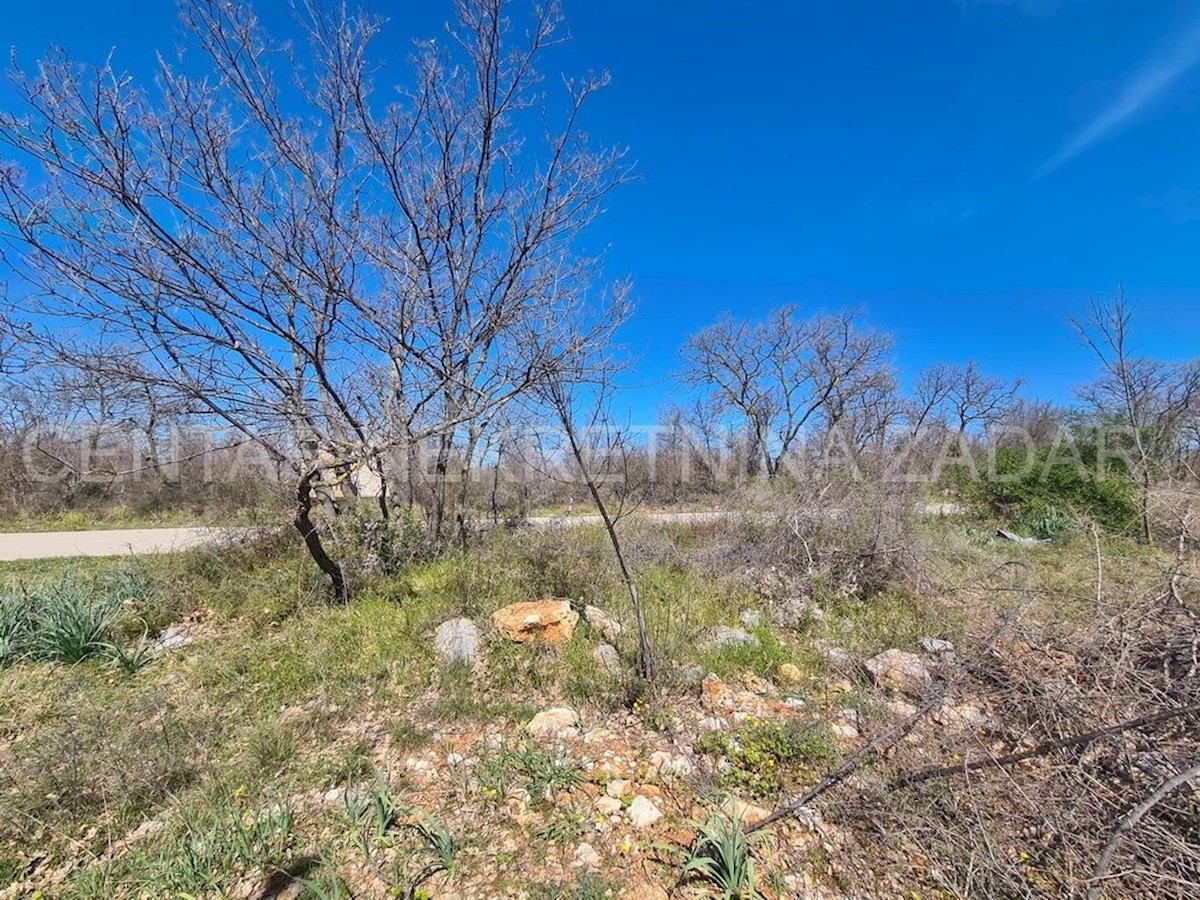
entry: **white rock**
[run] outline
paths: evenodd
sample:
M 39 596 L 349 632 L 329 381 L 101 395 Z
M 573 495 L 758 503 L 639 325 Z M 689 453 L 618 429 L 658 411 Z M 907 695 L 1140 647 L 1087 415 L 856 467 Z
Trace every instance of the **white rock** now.
M 596 810 L 601 814 L 607 816 L 614 815 L 622 810 L 623 806 L 620 800 L 608 796 L 604 796 L 597 799 L 595 806 Z
M 462 765 L 465 761 L 465 757 L 458 753 L 453 752 L 447 755 L 446 760 L 447 765 L 454 767 Z
M 932 684 L 932 676 L 928 667 L 923 659 L 914 653 L 897 649 L 890 649 L 866 661 L 865 667 L 877 685 L 916 698 L 921 698 Z
M 460 618 L 442 623 L 435 632 L 434 645 L 440 657 L 447 663 L 460 663 L 473 664 L 477 658 L 481 639 L 481 631 L 470 619 Z
M 699 729 L 703 732 L 714 732 L 721 731 L 724 726 L 720 719 L 713 717 L 705 717 L 700 720 L 698 724 Z
M 622 667 L 620 657 L 616 648 L 610 644 L 605 643 L 597 646 L 593 651 L 592 656 L 604 669 L 611 677 L 619 677 L 622 673 Z
M 856 661 L 854 655 L 844 648 L 832 647 L 834 648 L 826 648 L 822 651 L 824 656 L 828 663 L 835 667 L 845 669 L 853 667 Z
M 572 862 L 572 866 L 576 868 L 593 869 L 597 868 L 601 865 L 602 861 L 600 854 L 596 851 L 594 847 L 588 843 L 584 842 L 578 846 L 573 856 Z
M 610 642 L 616 642 L 623 630 L 622 626 L 615 618 L 596 606 L 589 605 L 584 607 L 584 616 L 587 622 L 591 625 Z
M 664 751 L 656 751 L 650 755 L 648 760 L 650 767 L 666 780 L 678 777 L 685 777 L 691 774 L 693 770 L 692 763 L 683 756 L 676 756 Z
M 169 627 L 150 644 L 149 651 L 153 653 L 160 653 L 169 652 L 192 644 L 195 639 L 185 626 L 176 624 Z
M 738 646 L 758 646 L 759 642 L 758 638 L 742 629 L 725 626 L 717 626 L 706 631 L 701 638 L 701 646 L 707 649 L 723 649 Z
M 925 637 L 921 639 L 920 644 L 924 651 L 931 654 L 942 654 L 954 652 L 955 647 L 953 643 L 946 640 L 929 637 Z
M 528 725 L 528 731 L 533 737 L 548 738 L 562 738 L 576 736 L 579 732 L 579 717 L 575 710 L 563 707 L 559 707 L 542 711 L 535 715 Z
M 662 813 L 652 801 L 643 796 L 639 795 L 633 801 L 626 812 L 631 823 L 635 828 L 642 829 L 648 828 L 662 818 Z
M 618 799 L 630 792 L 630 781 L 622 779 L 614 779 L 607 784 L 606 791 L 606 795 L 611 798 Z
M 761 611 L 750 609 L 745 609 L 739 615 L 739 620 L 746 628 L 756 628 L 761 626 L 763 622 L 763 617 Z

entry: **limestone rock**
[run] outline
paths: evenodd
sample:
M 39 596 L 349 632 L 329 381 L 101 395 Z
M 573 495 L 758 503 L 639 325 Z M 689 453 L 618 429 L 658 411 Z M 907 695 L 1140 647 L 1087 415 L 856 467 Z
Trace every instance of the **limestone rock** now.
M 571 607 L 569 601 L 551 599 L 515 603 L 495 611 L 492 616 L 493 624 L 504 637 L 519 643 L 541 642 L 555 644 L 562 643 L 570 639 L 579 616 Z
M 572 859 L 572 868 L 593 869 L 600 867 L 602 860 L 601 856 L 591 844 L 584 842 L 577 847 Z
M 442 623 L 435 632 L 434 645 L 439 656 L 447 663 L 458 663 L 473 664 L 478 656 L 481 639 L 480 629 L 470 620 L 463 617 Z
M 654 803 L 646 797 L 639 795 L 632 802 L 626 812 L 631 823 L 635 828 L 643 829 L 650 827 L 662 818 L 662 813 Z
M 728 626 L 717 626 L 706 631 L 702 636 L 700 644 L 706 649 L 723 649 L 736 646 L 758 646 L 759 642 L 758 638 L 742 629 Z
M 779 674 L 782 679 L 791 682 L 798 682 L 802 680 L 803 674 L 798 667 L 791 663 L 785 663 L 779 667 Z
M 605 643 L 597 646 L 592 653 L 593 657 L 611 677 L 619 677 L 622 673 L 622 667 L 620 657 L 616 648 L 610 644 Z
M 616 642 L 623 630 L 622 625 L 612 616 L 598 607 L 588 604 L 584 609 L 584 618 L 610 642 Z
M 562 738 L 574 736 L 579 733 L 579 717 L 575 710 L 564 707 L 558 707 L 545 710 L 537 713 L 528 725 L 528 731 L 534 738 Z
M 946 640 L 929 637 L 923 637 L 920 642 L 922 648 L 926 653 L 935 654 L 945 654 L 952 653 L 955 648 L 953 643 Z
M 922 698 L 932 683 L 932 676 L 928 667 L 922 658 L 913 653 L 897 649 L 889 649 L 865 662 L 865 667 L 877 685 L 914 698 Z

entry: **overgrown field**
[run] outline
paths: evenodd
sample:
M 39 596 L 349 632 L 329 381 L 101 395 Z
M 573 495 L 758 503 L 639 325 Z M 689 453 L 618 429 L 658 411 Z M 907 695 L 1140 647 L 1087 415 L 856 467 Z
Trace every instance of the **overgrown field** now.
M 1100 886 L 1111 896 L 1193 896 L 1200 881 L 1200 815 L 1191 789 L 1177 790 L 1131 827 L 1104 873 L 1094 871 L 1116 822 L 1196 755 L 1196 672 L 1186 654 L 1195 635 L 1193 559 L 1086 528 L 1028 548 L 993 537 L 995 523 L 963 517 L 924 519 L 902 534 L 904 545 L 864 550 L 863 528 L 837 526 L 819 543 L 796 516 L 679 528 L 632 520 L 623 524 L 662 672 L 652 686 L 633 679 L 632 614 L 602 533 L 588 528 L 486 533 L 469 552 L 425 558 L 362 579 L 349 606 L 327 606 L 323 586 L 288 532 L 252 545 L 141 560 L 7 566 L 0 622 L 0 897 L 603 897 L 1082 896 Z M 513 643 L 491 628 L 491 613 L 514 602 L 554 597 L 601 609 L 620 623 L 619 670 L 602 664 L 594 648 L 612 639 L 586 615 L 561 645 Z M 433 646 L 436 627 L 461 616 L 483 629 L 474 663 L 445 661 Z M 743 838 L 742 829 L 849 763 L 847 779 L 784 819 Z M 1055 750 L 1041 745 L 1173 710 L 1175 714 Z M 904 776 L 981 760 L 1003 763 L 909 779 Z M 900 665 L 890 671 L 873 661 L 895 649 Z M 562 710 L 562 722 L 543 728 L 544 710 Z M 1036 751 L 1010 766 L 1005 756 Z

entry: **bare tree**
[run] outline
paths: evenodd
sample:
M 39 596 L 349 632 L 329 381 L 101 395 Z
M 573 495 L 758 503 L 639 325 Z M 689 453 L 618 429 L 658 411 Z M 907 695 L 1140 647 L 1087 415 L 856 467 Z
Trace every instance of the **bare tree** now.
M 1200 367 L 1194 364 L 1178 365 L 1136 356 L 1131 343 L 1132 309 L 1121 290 L 1111 301 L 1093 301 L 1086 318 L 1070 318 L 1071 324 L 1099 362 L 1101 371 L 1098 379 L 1079 391 L 1081 397 L 1101 413 L 1117 417 L 1123 426 L 1133 450 L 1132 463 L 1140 489 L 1140 525 L 1143 539 L 1149 543 L 1152 535 L 1150 509 L 1152 488 L 1155 475 L 1179 445 L 1200 398 Z
M 538 384 L 538 396 L 560 427 L 566 453 L 574 465 L 602 520 L 624 585 L 629 593 L 638 636 L 638 676 L 646 681 L 655 678 L 656 666 L 637 583 L 620 539 L 619 524 L 630 510 L 627 493 L 618 492 L 616 497 L 606 496 L 602 466 L 617 456 L 617 471 L 628 474 L 629 435 L 617 425 L 612 415 L 611 406 L 615 377 L 621 366 L 602 348 L 611 347 L 615 333 L 631 311 L 626 287 L 619 287 L 613 299 L 593 321 L 589 332 L 595 339 L 589 342 L 589 354 L 578 354 Z
M 323 546 L 312 512 L 312 492 L 325 471 L 366 465 L 384 479 L 388 453 L 434 435 L 448 447 L 461 428 L 472 451 L 482 422 L 580 347 L 573 324 L 581 284 L 593 277 L 596 261 L 574 254 L 575 239 L 597 214 L 601 200 L 626 174 L 619 152 L 588 150 L 577 117 L 604 77 L 569 83 L 565 117 L 543 142 L 550 104 L 539 92 L 536 63 L 562 35 L 557 5 L 535 8 L 525 41 L 512 40 L 505 0 L 459 0 L 450 42 L 418 46 L 415 84 L 393 101 L 374 97 L 371 43 L 382 23 L 372 16 L 301 1 L 296 8 L 307 40 L 297 47 L 272 39 L 246 4 L 184 0 L 181 17 L 200 60 L 160 61 L 155 89 L 142 89 L 109 62 L 90 70 L 55 52 L 33 76 L 14 75 L 20 110 L 0 115 L 0 239 L 28 284 L 19 309 L 25 333 L 51 362 L 92 356 L 99 337 L 137 350 L 137 364 L 119 377 L 178 397 L 205 420 L 255 440 L 297 474 L 295 525 L 341 600 L 350 596 L 346 574 Z
M 726 317 L 689 338 L 682 352 L 684 381 L 705 391 L 707 401 L 718 414 L 736 414 L 744 420 L 750 435 L 754 465 L 773 479 L 808 427 L 836 428 L 856 400 L 880 385 L 887 373 L 891 339 L 885 335 L 857 330 L 855 312 L 801 318 L 798 307 L 788 306 L 772 311 L 764 320 L 753 322 Z

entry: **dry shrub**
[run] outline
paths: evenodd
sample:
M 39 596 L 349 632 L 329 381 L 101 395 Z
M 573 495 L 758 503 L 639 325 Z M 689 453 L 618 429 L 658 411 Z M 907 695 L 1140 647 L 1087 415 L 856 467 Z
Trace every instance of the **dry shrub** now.
M 751 588 L 770 601 L 778 602 L 791 597 L 868 597 L 888 588 L 911 589 L 918 585 L 921 573 L 919 543 L 914 531 L 915 517 L 913 495 L 908 485 L 859 480 L 831 481 L 806 480 L 783 487 L 756 501 L 761 512 L 732 518 L 723 539 L 711 543 L 696 562 L 714 574 L 738 572 Z
M 1113 860 L 1098 879 L 1096 869 L 1118 824 L 1161 786 L 1200 761 L 1200 665 L 1195 661 L 1200 635 L 1196 614 L 1179 606 L 1153 602 L 1104 612 L 1090 628 L 1080 628 L 1072 643 L 1035 626 L 1013 622 L 1001 637 L 958 648 L 956 700 L 986 709 L 991 722 L 985 730 L 926 728 L 917 744 L 901 744 L 891 763 L 909 773 L 945 763 L 950 769 L 969 761 L 1003 759 L 1006 755 L 1033 750 L 1033 757 L 1013 764 L 947 772 L 916 784 L 882 786 L 864 796 L 854 815 L 889 843 L 896 859 L 920 860 L 924 879 L 959 896 L 1016 897 L 1073 897 L 1078 896 L 1191 898 L 1200 894 L 1200 795 L 1194 782 L 1168 794 L 1116 842 Z

